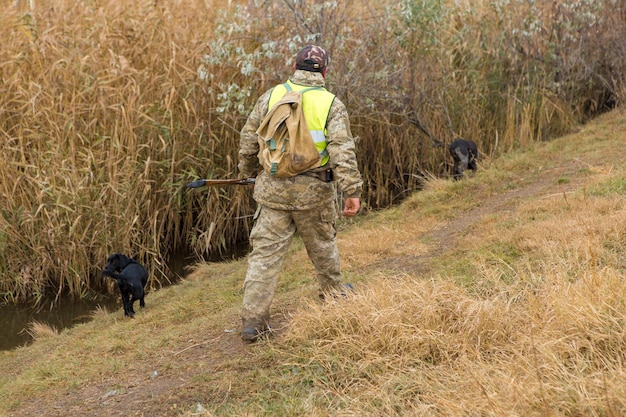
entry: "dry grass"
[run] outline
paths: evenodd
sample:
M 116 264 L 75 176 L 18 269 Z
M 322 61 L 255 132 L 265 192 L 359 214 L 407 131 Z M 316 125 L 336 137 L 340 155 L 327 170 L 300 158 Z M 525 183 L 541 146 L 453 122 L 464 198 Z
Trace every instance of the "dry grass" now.
M 626 267 L 624 183 L 618 156 L 610 151 L 617 144 L 625 122 L 621 112 L 604 126 L 499 160 L 500 169 L 518 169 L 513 190 L 506 190 L 514 184 L 489 185 L 489 176 L 500 178 L 497 172 L 485 173 L 484 181 L 464 183 L 467 189 L 456 196 L 458 184 L 436 182 L 399 209 L 406 219 L 394 231 L 395 217 L 381 216 L 380 241 L 368 238 L 369 231 L 355 228 L 345 243 L 346 247 L 359 247 L 362 258 L 379 253 L 379 242 L 395 234 L 424 236 L 424 225 L 415 227 L 406 213 L 414 213 L 415 223 L 419 223 L 420 213 L 436 210 L 422 205 L 429 200 L 445 218 L 448 204 L 464 207 L 466 215 L 483 215 L 456 237 L 453 251 L 435 262 L 432 276 L 415 276 L 410 273 L 388 273 L 362 283 L 354 297 L 327 305 L 309 304 L 293 316 L 289 333 L 274 346 L 276 353 L 305 380 L 316 380 L 315 389 L 302 399 L 309 415 L 324 415 L 324 407 L 347 411 L 338 415 L 393 415 L 622 416 L 626 411 L 625 359 L 626 345 L 626 287 L 622 275 Z M 502 210 L 479 207 L 491 187 L 502 196 L 497 203 L 506 209 Z M 401 237 L 386 250 L 389 254 L 405 246 Z M 476 184 L 484 191 L 476 200 L 472 192 Z M 425 218 L 425 222 L 435 231 L 441 227 Z M 546 172 L 546 167 L 557 167 L 559 172 Z M 479 203 L 468 208 L 462 200 Z M 605 128 L 612 133 L 601 140 Z M 508 202 L 506 192 L 515 195 Z
M 483 299 L 476 299 L 457 287 L 438 282 L 412 282 L 405 277 L 386 277 L 385 281 L 373 281 L 348 302 L 330 307 L 307 306 L 307 313 L 295 316 L 291 332 L 278 348 L 286 352 L 284 366 L 292 365 L 301 372 L 316 375 L 319 379 L 314 395 L 321 404 L 324 398 L 337 398 L 339 406 L 362 415 L 419 415 L 425 411 L 436 415 L 461 415 L 468 410 L 478 414 L 495 415 L 529 415 L 546 413 L 557 415 L 609 415 L 624 411 L 623 356 L 623 304 L 624 284 L 618 274 L 607 273 L 601 275 L 602 285 L 591 289 L 585 277 L 578 285 L 571 285 L 566 277 L 551 277 L 545 285 L 553 287 L 544 294 L 499 294 Z
M 32 321 L 29 325 L 25 331 L 31 336 L 33 340 L 39 340 L 56 336 L 59 334 L 58 330 L 52 326 L 45 323 L 43 323 L 36 321 Z
M 336 406 L 367 415 L 461 415 L 470 410 L 478 415 L 622 415 L 626 410 L 626 387 L 623 382 L 626 341 L 623 269 L 626 265 L 623 225 L 626 221 L 626 209 L 622 199 L 600 198 L 592 203 L 581 195 L 580 202 L 571 202 L 566 216 L 555 205 L 534 199 L 523 203 L 515 213 L 493 215 L 504 219 L 491 227 L 479 224 L 469 232 L 467 241 L 458 243 L 454 262 L 468 263 L 469 267 L 455 276 L 435 274 L 428 279 L 402 274 L 367 280 L 352 298 L 330 305 L 309 304 L 293 317 L 289 333 L 275 348 L 284 355 L 285 366 L 293 366 L 303 373 L 317 375 L 319 385 L 314 392 L 316 402 L 325 404 L 324 398 L 338 398 Z M 506 245 L 518 254 L 514 259 L 496 251 Z M 530 208 L 546 217 L 539 221 L 526 216 Z M 378 251 L 371 245 L 364 245 L 364 251 Z M 510 227 L 509 216 L 519 219 Z M 463 286 L 452 284 L 462 278 Z M 574 227 L 582 233 L 571 233 Z
M 580 133 L 529 147 L 493 161 L 491 168 L 461 182 L 437 180 L 395 209 L 365 215 L 340 230 L 340 243 L 346 278 L 355 284 L 356 291 L 347 298 L 321 304 L 316 301 L 314 278 L 303 247 L 297 241 L 288 255 L 273 308 L 277 337 L 249 347 L 240 343 L 238 310 L 246 261 L 197 265 L 182 284 L 148 294 L 148 308 L 129 321 L 118 312 L 96 314 L 93 321 L 36 341 L 33 345 L 0 355 L 0 365 L 10 373 L 0 375 L 0 413 L 56 415 L 45 410 L 63 409 L 65 413 L 135 413 L 137 406 L 150 415 L 254 416 L 267 415 L 348 416 L 622 416 L 626 411 L 626 308 L 625 185 L 620 153 L 614 152 L 626 131 L 626 118 L 621 110 L 585 126 Z M 424 264 L 413 269 L 415 259 Z

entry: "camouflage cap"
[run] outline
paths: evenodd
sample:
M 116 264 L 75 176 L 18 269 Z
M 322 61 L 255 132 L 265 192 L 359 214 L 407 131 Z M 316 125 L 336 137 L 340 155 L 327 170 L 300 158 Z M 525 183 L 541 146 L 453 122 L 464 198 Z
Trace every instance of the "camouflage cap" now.
M 296 57 L 296 69 L 299 69 L 314 72 L 321 72 L 328 66 L 329 62 L 328 56 L 325 50 L 319 46 L 309 45 L 299 51 Z

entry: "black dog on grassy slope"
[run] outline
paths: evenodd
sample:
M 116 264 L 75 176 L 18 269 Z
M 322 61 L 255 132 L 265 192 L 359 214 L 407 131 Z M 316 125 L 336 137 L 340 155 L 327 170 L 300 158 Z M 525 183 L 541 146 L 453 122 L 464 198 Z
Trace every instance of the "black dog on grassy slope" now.
M 459 138 L 453 141 L 448 147 L 450 155 L 451 155 L 454 161 L 453 172 L 453 178 L 457 180 L 462 178 L 465 171 L 468 169 L 475 171 L 477 170 L 477 160 L 479 155 L 476 143 L 472 141 Z
M 144 290 L 148 277 L 148 272 L 143 266 L 134 260 L 122 254 L 116 253 L 110 255 L 107 260 L 107 264 L 101 272 L 101 276 L 114 278 L 120 291 L 125 315 L 129 317 L 133 317 L 135 313 L 133 305 L 136 300 L 139 300 L 140 307 L 145 307 L 144 295 L 145 296 Z

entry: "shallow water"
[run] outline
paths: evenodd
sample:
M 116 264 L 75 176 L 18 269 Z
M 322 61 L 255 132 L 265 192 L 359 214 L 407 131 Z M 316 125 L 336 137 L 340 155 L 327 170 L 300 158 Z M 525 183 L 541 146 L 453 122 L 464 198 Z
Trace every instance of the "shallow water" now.
M 62 297 L 57 300 L 47 300 L 37 305 L 25 303 L 0 305 L 0 351 L 11 349 L 31 343 L 32 338 L 27 331 L 32 322 L 36 322 L 48 325 L 59 331 L 91 320 L 95 310 L 101 307 L 110 312 L 118 312 L 123 315 L 123 308 L 119 292 L 113 285 L 113 292 L 109 294 L 93 294 L 92 299 L 79 299 L 68 297 Z M 166 282 L 162 284 L 166 286 L 177 283 L 183 274 L 185 266 L 189 264 L 189 259 L 181 256 L 174 259 L 168 267 L 170 273 Z M 138 307 L 137 301 L 134 308 Z M 149 298 L 149 290 L 146 297 Z
M 93 311 L 100 307 L 106 308 L 110 312 L 121 308 L 121 300 L 106 296 L 102 296 L 95 300 L 60 299 L 57 303 L 47 301 L 36 307 L 29 304 L 12 304 L 0 305 L 0 350 L 8 350 L 31 343 L 33 338 L 26 331 L 32 322 L 42 323 L 54 328 L 59 331 L 91 320 Z
M 121 299 L 116 288 L 113 294 L 107 295 L 97 295 L 91 300 L 82 300 L 71 298 L 62 298 L 56 301 L 45 301 L 38 306 L 24 303 L 18 304 L 0 304 L 0 351 L 10 350 L 20 346 L 26 345 L 32 342 L 32 338 L 27 331 L 32 322 L 38 322 L 54 328 L 59 331 L 91 320 L 93 311 L 100 307 L 105 308 L 110 312 L 117 312 L 123 315 Z M 188 273 L 185 268 L 197 261 L 192 256 L 181 254 L 172 257 L 168 265 L 168 283 L 161 283 L 165 286 L 175 284 Z M 210 257 L 209 262 L 218 262 L 236 259 L 246 255 L 249 248 L 246 241 L 230 251 Z M 149 291 L 145 302 L 149 303 Z

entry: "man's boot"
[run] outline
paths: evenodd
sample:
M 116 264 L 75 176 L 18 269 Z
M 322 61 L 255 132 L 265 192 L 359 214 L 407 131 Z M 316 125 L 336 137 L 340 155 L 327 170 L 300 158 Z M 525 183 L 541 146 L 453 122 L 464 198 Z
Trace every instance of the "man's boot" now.
M 262 324 L 262 321 L 250 321 L 242 319 L 242 338 L 245 342 L 249 343 L 253 343 L 270 334 L 271 330 L 268 324 Z

